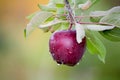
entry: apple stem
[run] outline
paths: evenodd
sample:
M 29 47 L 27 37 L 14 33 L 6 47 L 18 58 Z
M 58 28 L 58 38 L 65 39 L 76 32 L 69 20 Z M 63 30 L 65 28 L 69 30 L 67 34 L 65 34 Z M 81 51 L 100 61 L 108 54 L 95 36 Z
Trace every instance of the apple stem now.
M 68 30 L 71 30 L 72 29 L 72 25 L 74 24 L 70 24 Z
M 68 19 L 67 17 L 68 21 L 69 19 L 70 25 L 68 29 L 70 30 L 72 27 L 72 25 L 76 23 L 75 16 L 74 18 L 73 12 L 70 5 L 68 0 L 64 0 L 65 5 L 66 9 L 68 12 Z

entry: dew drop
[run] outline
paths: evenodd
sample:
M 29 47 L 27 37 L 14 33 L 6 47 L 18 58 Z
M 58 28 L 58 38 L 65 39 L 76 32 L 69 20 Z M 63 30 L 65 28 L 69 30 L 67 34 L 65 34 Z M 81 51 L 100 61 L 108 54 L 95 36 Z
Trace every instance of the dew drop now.
M 74 49 L 74 46 L 72 46 L 72 49 Z
M 53 54 L 52 52 L 52 56 L 55 56 L 54 52 Z
M 62 60 L 61 64 L 65 63 L 63 62 Z
M 69 48 L 66 49 L 69 50 Z
M 59 66 L 62 64 L 57 64 Z
M 70 50 L 69 52 L 70 49 L 68 48 L 66 49 L 69 54 Z
M 51 48 L 54 50 L 55 50 L 55 48 Z
M 79 65 L 79 62 L 76 64 Z
M 72 54 L 71 50 L 70 52 L 69 50 L 69 54 Z

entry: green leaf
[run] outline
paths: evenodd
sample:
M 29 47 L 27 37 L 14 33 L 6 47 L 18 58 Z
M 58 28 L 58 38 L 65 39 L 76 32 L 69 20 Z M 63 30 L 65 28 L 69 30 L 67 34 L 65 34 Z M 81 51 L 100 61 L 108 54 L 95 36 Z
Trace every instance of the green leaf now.
M 48 27 L 53 26 L 60 23 L 69 23 L 66 21 L 56 19 L 53 20 L 47 23 L 40 24 L 39 27 L 40 28 L 44 28 Z
M 108 15 L 108 11 L 94 11 L 93 13 L 92 11 L 89 15 L 92 17 L 102 17 Z
M 120 6 L 116 6 L 118 7 L 114 7 L 106 11 L 95 11 L 90 13 L 90 20 L 93 22 L 98 22 L 98 21 L 102 23 L 113 25 L 120 28 Z
M 57 8 L 57 10 L 56 14 L 64 14 L 65 9 L 63 8 Z
M 87 0 L 87 1 L 81 4 L 81 2 L 78 6 L 78 8 L 83 9 L 81 10 L 86 10 L 93 6 L 93 4 L 94 4 L 98 1 L 100 0 Z M 81 1 L 82 1 L 83 0 L 81 0 Z
M 63 4 L 57 3 L 56 6 L 58 8 L 64 8 L 65 6 L 65 4 Z
M 49 31 L 54 32 L 56 30 L 67 30 L 69 26 L 69 23 L 67 22 L 64 22 L 54 25 L 50 28 L 49 27 Z
M 69 27 L 69 23 L 61 23 L 61 26 L 59 30 L 67 30 Z
M 90 8 L 94 6 L 93 5 L 97 3 L 97 2 L 101 0 L 91 0 L 92 4 L 90 7 Z
M 26 29 L 24 29 L 24 36 L 26 39 Z
M 99 38 L 97 37 L 95 32 L 91 31 L 86 31 L 87 39 L 87 47 L 88 51 L 92 54 L 97 54 L 99 59 L 104 63 L 105 63 L 106 49 L 105 47 Z
M 108 11 L 109 14 L 114 13 L 120 13 L 120 6 L 115 6 L 117 7 L 114 7 L 109 10 Z
M 116 28 L 118 27 L 115 28 L 111 30 L 109 30 L 101 31 L 100 34 L 107 39 L 111 41 L 118 42 L 120 42 L 120 28 Z
M 102 17 L 106 16 L 108 13 L 108 11 L 96 11 L 92 12 L 88 15 L 90 15 L 90 21 L 93 22 L 99 22 L 100 21 Z
M 45 30 L 49 31 L 49 29 L 52 33 L 53 32 L 58 29 L 61 25 L 61 24 L 65 23 L 69 23 L 66 21 L 56 19 L 53 20 L 47 23 L 40 24 L 39 27 L 41 29 L 43 29 L 43 31 L 47 31 Z
M 26 17 L 26 19 L 27 19 L 31 20 L 36 14 L 38 12 L 35 12 L 31 14 Z
M 117 13 L 112 13 L 108 15 L 107 15 L 100 20 L 100 22 L 114 25 L 115 26 L 120 28 L 120 12 L 115 12 Z
M 47 23 L 54 20 L 56 18 L 52 16 L 48 18 L 44 23 Z
M 93 17 L 98 17 L 102 16 L 103 17 L 110 14 L 115 13 L 120 13 L 120 6 L 116 6 L 118 7 L 114 7 L 108 10 L 104 11 L 94 11 L 90 13 L 90 16 Z
M 94 31 L 99 31 L 110 30 L 114 28 L 115 28 L 115 26 L 105 25 L 97 25 L 94 24 L 90 25 L 84 25 L 84 29 L 88 29 Z
M 94 4 L 99 1 L 101 0 L 91 0 L 92 4 Z
M 49 31 L 53 32 L 52 33 L 61 27 L 62 24 L 60 23 L 57 24 L 52 26 Z
M 57 15 L 56 17 L 61 20 L 66 20 L 66 16 L 62 15 Z
M 99 22 L 102 17 L 101 16 L 99 17 L 90 17 L 90 21 L 93 22 Z
M 37 27 L 45 21 L 50 17 L 53 16 L 53 13 L 49 12 L 41 11 L 37 13 L 36 14 L 30 21 L 27 25 L 26 30 L 25 28 L 26 32 L 26 37 Z
M 75 23 L 76 36 L 76 39 L 78 43 L 81 43 L 83 38 L 85 37 L 85 33 L 83 25 L 79 24 L 80 23 Z
M 45 11 L 56 12 L 57 9 L 54 7 L 41 5 L 42 4 L 38 4 L 38 7 L 43 11 Z
M 50 0 L 49 3 L 64 3 L 64 0 Z

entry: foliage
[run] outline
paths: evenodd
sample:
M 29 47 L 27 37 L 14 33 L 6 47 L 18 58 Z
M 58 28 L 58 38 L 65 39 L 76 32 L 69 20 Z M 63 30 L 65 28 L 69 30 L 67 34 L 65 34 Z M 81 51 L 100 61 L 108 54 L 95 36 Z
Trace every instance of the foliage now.
M 104 11 L 96 11 L 92 12 L 87 15 L 88 18 L 87 19 L 91 21 L 89 22 L 82 22 L 83 18 L 87 18 L 84 16 L 88 13 L 85 12 L 90 9 L 96 2 L 99 2 L 99 0 L 68 0 L 70 5 L 70 7 L 65 5 L 69 5 L 66 3 L 64 3 L 64 0 L 50 0 L 48 4 L 47 5 L 43 5 L 39 4 L 38 7 L 42 10 L 38 12 L 36 12 L 27 17 L 30 21 L 25 30 L 25 36 L 27 36 L 37 27 L 41 29 L 45 32 L 51 31 L 52 32 L 56 31 L 57 30 L 75 29 L 76 29 L 77 33 L 77 37 L 76 38 L 79 44 L 81 42 L 82 38 L 84 38 L 86 32 L 87 42 L 87 47 L 88 51 L 92 54 L 97 54 L 99 59 L 103 62 L 105 63 L 105 59 L 106 51 L 105 47 L 101 41 L 97 36 L 95 31 L 99 32 L 99 33 L 107 39 L 113 41 L 117 42 L 120 41 L 120 6 L 114 7 L 108 10 Z M 72 16 L 72 20 L 71 22 L 71 18 Z M 71 26 L 72 24 L 72 28 L 70 28 Z M 73 24 L 71 23 L 74 22 Z

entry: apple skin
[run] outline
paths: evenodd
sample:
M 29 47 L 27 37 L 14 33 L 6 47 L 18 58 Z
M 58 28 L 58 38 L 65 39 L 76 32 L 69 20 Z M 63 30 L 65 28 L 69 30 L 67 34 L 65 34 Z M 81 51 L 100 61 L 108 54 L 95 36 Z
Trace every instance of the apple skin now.
M 58 64 L 62 64 L 70 66 L 73 66 L 77 64 L 82 57 L 85 51 L 86 47 L 86 38 L 84 37 L 81 43 L 77 43 L 76 36 L 76 31 L 74 30 L 61 30 L 63 31 L 58 31 L 54 32 L 50 38 L 49 43 L 49 50 L 53 58 Z

